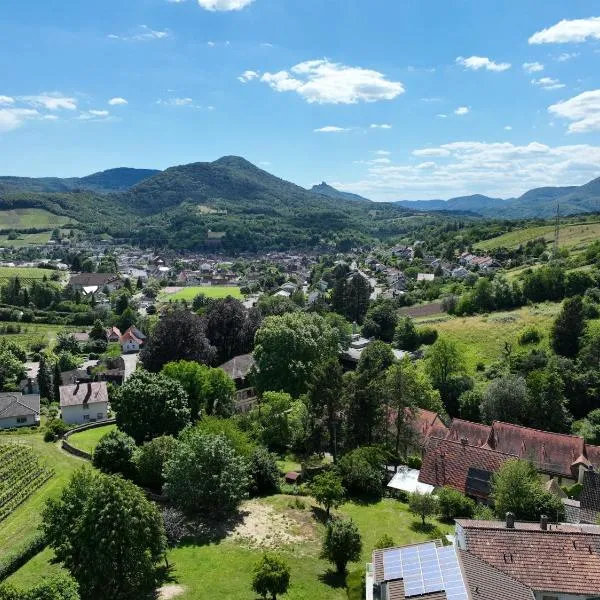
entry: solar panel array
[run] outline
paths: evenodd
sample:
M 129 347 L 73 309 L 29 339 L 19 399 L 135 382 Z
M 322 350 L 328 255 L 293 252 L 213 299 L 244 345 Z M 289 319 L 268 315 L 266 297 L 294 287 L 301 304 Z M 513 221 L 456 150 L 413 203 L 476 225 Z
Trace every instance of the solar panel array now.
M 384 572 L 384 580 L 403 579 L 406 598 L 442 591 L 445 591 L 448 600 L 469 600 L 455 547 L 451 546 L 442 548 L 433 543 L 426 543 L 399 549 L 385 550 L 383 554 Z

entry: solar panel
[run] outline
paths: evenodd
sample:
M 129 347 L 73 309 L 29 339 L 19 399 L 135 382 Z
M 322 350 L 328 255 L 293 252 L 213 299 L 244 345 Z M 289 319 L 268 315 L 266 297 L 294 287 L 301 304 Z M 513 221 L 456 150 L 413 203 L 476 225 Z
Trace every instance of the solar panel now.
M 468 469 L 466 484 L 465 488 L 467 492 L 475 495 L 480 494 L 488 495 L 491 490 L 491 479 L 492 473 L 488 471 L 472 467 Z
M 405 598 L 441 591 L 445 591 L 448 600 L 469 600 L 456 552 L 454 547 L 439 548 L 435 543 L 426 543 L 421 545 L 398 549 L 385 550 L 383 554 L 384 572 L 384 580 L 403 579 Z

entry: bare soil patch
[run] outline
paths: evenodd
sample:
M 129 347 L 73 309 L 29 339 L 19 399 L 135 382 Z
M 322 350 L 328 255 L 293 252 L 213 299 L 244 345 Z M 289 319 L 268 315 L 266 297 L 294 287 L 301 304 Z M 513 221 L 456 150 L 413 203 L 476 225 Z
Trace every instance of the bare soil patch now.
M 182 595 L 185 591 L 185 587 L 181 585 L 173 584 L 169 584 L 171 585 L 166 585 L 159 588 L 158 593 L 157 600 L 169 600 L 177 597 Z
M 441 301 L 432 303 L 408 307 L 403 307 L 398 311 L 402 314 L 414 318 L 421 317 L 425 317 L 429 316 L 436 315 L 443 312 Z

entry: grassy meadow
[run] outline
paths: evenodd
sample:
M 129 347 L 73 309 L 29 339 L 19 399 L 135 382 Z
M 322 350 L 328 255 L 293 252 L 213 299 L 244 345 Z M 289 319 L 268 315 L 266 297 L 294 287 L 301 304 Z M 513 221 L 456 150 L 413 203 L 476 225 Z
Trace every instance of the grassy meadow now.
M 238 286 L 191 286 L 180 288 L 173 292 L 163 291 L 159 297 L 159 301 L 166 302 L 180 300 L 191 302 L 197 295 L 202 294 L 209 298 L 221 299 L 230 296 L 235 298 L 242 299 L 243 297 Z
M 17 231 L 21 229 L 40 228 L 54 229 L 74 222 L 71 218 L 54 214 L 46 210 L 37 208 L 15 208 L 17 209 L 0 210 L 0 229 L 13 229 Z
M 17 248 L 29 245 L 41 245 L 46 244 L 51 238 L 51 231 L 45 231 L 47 232 L 33 233 L 28 234 L 24 233 L 19 234 L 19 238 L 12 240 L 8 239 L 8 234 L 4 234 L 0 235 L 0 247 L 4 247 Z
M 116 429 L 116 424 L 110 424 L 105 426 L 91 429 L 75 433 L 69 437 L 69 443 L 78 449 L 86 452 L 93 453 L 94 450 L 100 439 L 105 435 Z
M 15 277 L 18 277 L 23 280 L 41 280 L 46 277 L 48 280 L 55 271 L 48 269 L 43 269 L 35 267 L 0 267 L 0 279 L 11 279 Z
M 59 332 L 67 330 L 71 332 L 82 331 L 82 327 L 65 326 L 61 325 L 49 324 L 25 323 L 21 322 L 14 323 L 6 322 L 1 322 L 0 326 L 13 325 L 20 328 L 20 332 L 13 334 L 4 334 L 0 335 L 0 339 L 4 338 L 10 341 L 17 343 L 25 349 L 29 350 L 32 344 L 43 341 L 47 346 L 53 346 Z

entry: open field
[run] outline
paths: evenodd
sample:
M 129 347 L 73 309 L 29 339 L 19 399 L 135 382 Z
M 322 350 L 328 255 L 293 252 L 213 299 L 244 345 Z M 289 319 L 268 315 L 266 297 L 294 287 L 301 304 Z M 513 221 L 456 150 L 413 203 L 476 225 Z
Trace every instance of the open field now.
M 71 475 L 84 462 L 61 451 L 57 444 L 44 442 L 41 432 L 36 434 L 10 435 L 4 435 L 0 437 L 0 443 L 18 441 L 30 447 L 46 464 L 54 469 L 54 475 L 43 486 L 38 489 L 22 504 L 4 520 L 0 524 L 0 560 L 6 556 L 16 551 L 34 537 L 41 521 L 41 511 L 47 498 L 54 497 L 58 495 Z
M 57 334 L 61 331 L 67 330 L 72 332 L 77 331 L 81 331 L 81 327 L 66 326 L 51 324 L 45 324 L 25 323 L 19 322 L 15 323 L 5 322 L 0 322 L 0 326 L 14 325 L 21 328 L 20 333 L 10 334 L 4 334 L 0 335 L 0 339 L 5 338 L 20 345 L 25 349 L 29 349 L 32 343 L 36 343 L 39 341 L 44 340 L 47 345 L 52 346 L 56 340 Z
M 100 439 L 105 435 L 116 429 L 116 424 L 110 424 L 105 426 L 91 429 L 76 433 L 70 436 L 68 440 L 69 444 L 77 448 L 86 452 L 93 453 L 94 450 Z
M 209 298 L 223 298 L 230 296 L 240 299 L 243 298 L 239 288 L 234 286 L 190 286 L 192 287 L 169 288 L 165 288 L 159 297 L 159 301 L 165 302 L 179 300 L 185 300 L 191 302 L 197 295 L 202 294 Z
M 16 277 L 18 277 L 23 280 L 41 280 L 46 277 L 48 280 L 55 271 L 48 269 L 44 269 L 33 267 L 0 267 L 0 280 L 5 279 L 10 279 Z
M 173 565 L 173 585 L 183 586 L 183 594 L 177 597 L 183 600 L 212 600 L 215 596 L 214 583 L 218 582 L 220 597 L 230 600 L 255 600 L 255 595 L 251 590 L 252 569 L 263 548 L 277 548 L 291 567 L 291 587 L 285 598 L 289 600 L 303 600 L 311 598 L 322 600 L 347 600 L 343 583 L 331 570 L 331 565 L 318 557 L 325 526 L 317 517 L 322 514 L 310 499 L 279 495 L 246 502 L 241 509 L 244 520 L 210 543 L 200 544 L 184 544 L 169 552 L 169 563 Z M 431 525 L 424 530 L 419 524 L 420 520 L 409 513 L 406 505 L 390 498 L 371 504 L 346 503 L 334 514 L 352 519 L 359 527 L 363 540 L 363 550 L 360 562 L 348 564 L 348 571 L 363 569 L 377 540 L 385 534 L 390 535 L 397 544 L 411 543 L 442 536 L 451 532 L 451 527 L 432 520 Z M 11 577 L 9 581 L 18 586 L 29 586 L 43 573 L 56 571 L 56 566 L 47 566 L 53 554 L 47 550 L 36 557 Z
M 74 222 L 71 218 L 57 215 L 43 209 L 35 208 L 16 208 L 18 209 L 0 210 L 0 229 L 12 229 L 16 230 L 32 228 L 44 228 L 53 229 Z
M 51 231 L 27 234 L 26 233 L 20 234 L 20 238 L 13 240 L 9 240 L 7 234 L 0 235 L 0 247 L 9 247 L 14 248 L 23 247 L 29 245 L 40 245 L 47 244 L 51 237 Z
M 474 247 L 479 250 L 489 250 L 502 247 L 511 248 L 515 248 L 532 240 L 539 238 L 544 238 L 548 243 L 554 240 L 554 225 L 543 226 L 527 228 L 512 231 L 497 237 L 477 243 Z M 600 222 L 587 222 L 589 223 L 570 224 L 561 224 L 559 243 L 560 247 L 570 248 L 580 246 L 584 246 L 600 238 Z
M 501 355 L 504 349 L 505 342 L 513 343 L 513 348 L 517 349 L 517 338 L 520 332 L 527 326 L 535 326 L 541 331 L 544 337 L 540 343 L 547 346 L 548 340 L 548 333 L 552 322 L 561 308 L 561 303 L 543 303 L 532 306 L 528 306 L 512 311 L 465 317 L 457 317 L 447 316 L 442 319 L 419 320 L 420 325 L 425 323 L 438 330 L 439 334 L 447 337 L 457 342 L 466 357 L 468 368 L 471 373 L 475 372 L 477 363 L 482 362 L 488 364 L 498 359 Z

